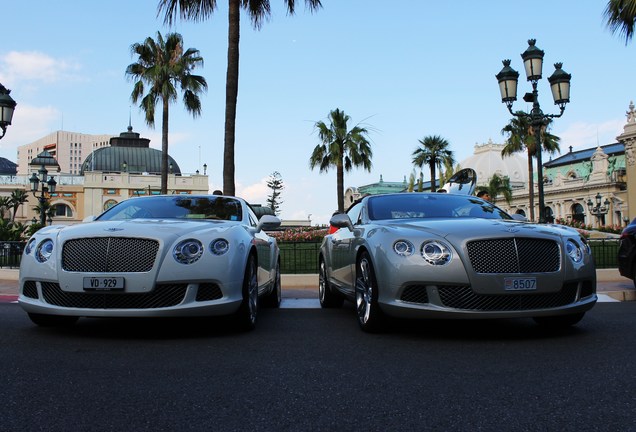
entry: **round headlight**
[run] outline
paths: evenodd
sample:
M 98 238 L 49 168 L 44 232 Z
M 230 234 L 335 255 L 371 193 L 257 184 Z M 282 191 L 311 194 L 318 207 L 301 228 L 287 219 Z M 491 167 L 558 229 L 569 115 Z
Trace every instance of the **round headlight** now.
M 566 245 L 566 252 L 575 263 L 581 262 L 583 258 L 583 252 L 580 245 L 573 240 L 568 238 Z
M 54 242 L 50 239 L 46 239 L 39 244 L 36 250 L 35 256 L 38 262 L 44 263 L 50 258 L 53 253 L 54 247 Z
M 199 240 L 193 239 L 188 239 L 178 243 L 174 248 L 173 255 L 176 261 L 183 264 L 191 264 L 195 262 L 202 256 L 204 248 L 202 244 Z
M 452 258 L 452 253 L 450 247 L 443 243 L 439 241 L 431 241 L 423 243 L 421 250 L 422 257 L 430 264 L 435 265 L 444 265 L 450 262 Z
M 394 252 L 400 256 L 404 256 L 404 257 L 412 255 L 414 250 L 414 247 L 412 243 L 406 240 L 398 240 L 393 244 L 393 248 Z
M 26 255 L 30 255 L 33 250 L 35 246 L 35 242 L 36 242 L 35 238 L 31 238 L 33 239 L 30 239 L 25 247 L 25 253 Z
M 218 255 L 222 255 L 228 252 L 230 246 L 228 241 L 220 238 L 215 240 L 210 244 L 210 249 L 213 254 Z

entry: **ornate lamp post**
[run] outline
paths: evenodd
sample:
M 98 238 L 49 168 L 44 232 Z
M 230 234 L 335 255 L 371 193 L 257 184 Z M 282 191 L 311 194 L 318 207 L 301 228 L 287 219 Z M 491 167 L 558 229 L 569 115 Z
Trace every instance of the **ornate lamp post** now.
M 54 157 L 47 151 L 43 151 L 28 164 L 32 166 L 39 166 L 38 175 L 34 172 L 33 173 L 29 180 L 34 197 L 38 199 L 40 206 L 40 224 L 42 227 L 46 226 L 46 217 L 45 204 L 49 199 L 51 194 L 55 192 L 57 183 L 53 177 L 48 178 L 48 171 L 45 167 L 50 166 L 57 167 L 59 170 L 59 165 Z M 49 222 L 53 222 L 50 218 Z M 41 183 L 41 188 L 38 187 Z
M 0 135 L 0 139 L 5 135 L 7 126 L 11 125 L 13 115 L 15 107 L 17 104 L 10 96 L 11 90 L 8 89 L 1 84 L 0 85 L 0 127 L 2 130 L 2 134 Z
M 561 117 L 570 98 L 570 85 L 571 75 L 562 70 L 562 63 L 555 63 L 555 71 L 548 79 L 551 89 L 555 105 L 559 106 L 560 114 L 543 114 L 538 99 L 537 83 L 542 77 L 542 71 L 544 52 L 535 46 L 536 40 L 531 38 L 528 42 L 529 46 L 525 52 L 521 54 L 527 76 L 527 80 L 531 82 L 533 91 L 524 95 L 523 100 L 533 104 L 530 113 L 514 113 L 512 107 L 517 98 L 517 86 L 519 73 L 510 67 L 511 60 L 503 60 L 504 67 L 496 76 L 499 83 L 502 101 L 513 116 L 529 118 L 535 140 L 537 165 L 539 212 L 539 222 L 544 223 L 546 217 L 543 184 L 542 152 L 541 135 L 550 119 Z
M 602 196 L 599 192 L 595 197 L 595 202 L 594 204 L 590 198 L 587 202 L 588 209 L 592 215 L 596 216 L 599 226 L 605 225 L 604 216 L 609 212 L 610 201 L 606 198 L 602 204 Z

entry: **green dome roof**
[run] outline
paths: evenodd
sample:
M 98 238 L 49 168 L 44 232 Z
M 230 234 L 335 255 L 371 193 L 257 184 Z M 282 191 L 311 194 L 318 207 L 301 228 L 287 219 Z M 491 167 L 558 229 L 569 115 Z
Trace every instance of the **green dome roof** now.
M 122 172 L 159 174 L 161 171 L 161 161 L 162 151 L 148 147 L 151 140 L 144 138 L 140 138 L 139 134 L 132 131 L 132 127 L 129 126 L 127 132 L 121 133 L 119 137 L 113 137 L 110 141 L 111 146 L 98 149 L 92 152 L 83 162 L 80 174 L 82 175 L 86 172 L 94 171 L 109 172 Z M 176 161 L 172 157 L 168 156 L 168 164 L 173 166 L 171 172 L 178 175 L 182 174 Z

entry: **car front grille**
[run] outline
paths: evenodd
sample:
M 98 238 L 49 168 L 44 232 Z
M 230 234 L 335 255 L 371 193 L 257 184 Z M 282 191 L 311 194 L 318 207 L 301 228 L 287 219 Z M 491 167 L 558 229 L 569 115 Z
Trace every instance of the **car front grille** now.
M 25 281 L 23 285 L 23 295 L 30 298 L 36 299 L 38 298 L 38 294 L 36 285 L 35 281 Z
M 425 285 L 409 285 L 404 289 L 400 298 L 403 301 L 414 303 L 429 303 L 428 297 L 427 288 Z
M 48 282 L 41 282 L 44 301 L 50 304 L 63 307 L 91 309 L 151 309 L 175 306 L 182 302 L 186 292 L 187 284 L 157 284 L 152 291 L 146 293 L 98 292 L 66 292 L 61 289 L 58 283 Z
M 102 273 L 117 272 L 147 272 L 151 270 L 156 259 L 160 243 L 154 240 L 135 238 L 107 237 L 98 238 L 85 238 L 70 240 L 64 243 L 62 254 L 62 267 L 64 271 L 81 272 L 98 272 Z
M 475 272 L 485 274 L 512 273 L 543 273 L 559 271 L 561 266 L 560 249 L 557 243 L 551 240 L 528 238 L 507 238 L 500 239 L 472 241 L 467 244 L 468 253 L 471 264 Z
M 554 293 L 519 294 L 510 294 L 488 295 L 478 294 L 474 293 L 470 286 L 438 286 L 438 290 L 442 304 L 447 307 L 451 308 L 467 310 L 488 311 L 511 311 L 528 310 L 561 307 L 575 302 L 577 293 L 577 283 L 567 284 L 558 292 Z

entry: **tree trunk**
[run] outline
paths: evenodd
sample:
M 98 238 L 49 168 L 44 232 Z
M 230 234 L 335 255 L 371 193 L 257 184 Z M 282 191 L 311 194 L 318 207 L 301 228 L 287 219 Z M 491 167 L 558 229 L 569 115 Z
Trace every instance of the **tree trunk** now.
M 532 155 L 528 149 L 528 168 L 529 178 L 528 182 L 529 190 L 529 202 L 530 220 L 535 222 L 534 211 L 534 182 L 533 178 L 534 174 L 533 163 L 533 159 Z
M 223 173 L 223 190 L 225 195 L 235 196 L 235 141 L 236 111 L 238 91 L 239 67 L 240 14 L 240 0 L 229 0 L 228 27 L 228 43 L 226 85 L 225 133 L 224 140 Z
M 162 102 L 162 143 L 161 166 L 161 194 L 167 194 L 168 174 L 168 146 L 169 124 L 169 102 L 167 97 L 163 97 Z
M 435 163 L 431 163 L 430 165 L 431 183 L 431 192 L 436 192 L 436 179 L 435 181 L 436 173 L 436 168 Z
M 345 211 L 344 206 L 344 171 L 343 162 L 344 161 L 340 160 L 337 166 L 337 191 L 338 210 L 341 214 Z

